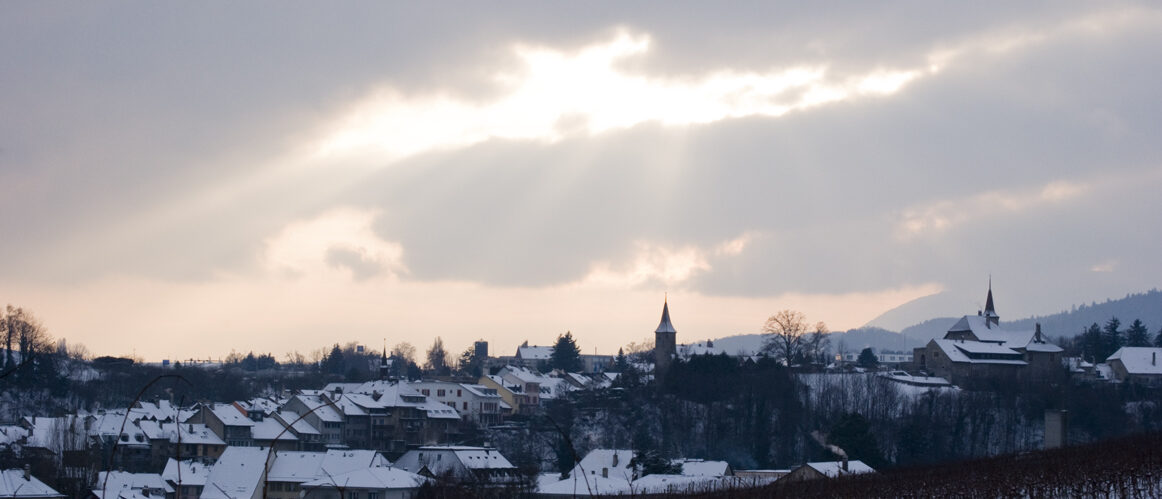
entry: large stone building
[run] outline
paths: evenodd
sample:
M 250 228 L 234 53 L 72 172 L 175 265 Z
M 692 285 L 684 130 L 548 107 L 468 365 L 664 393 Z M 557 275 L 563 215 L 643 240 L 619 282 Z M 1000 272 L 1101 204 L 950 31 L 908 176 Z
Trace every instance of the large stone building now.
M 990 284 L 985 309 L 974 316 L 964 316 L 951 327 L 943 338 L 930 340 L 927 345 L 914 349 L 913 360 L 916 367 L 930 375 L 944 378 L 954 384 L 961 385 L 968 381 L 992 378 L 1006 379 L 1021 376 L 1043 376 L 1060 364 L 1061 348 L 1047 341 L 1043 335 L 1039 324 L 1031 331 L 1006 330 L 1001 327 L 999 315 L 996 313 Z

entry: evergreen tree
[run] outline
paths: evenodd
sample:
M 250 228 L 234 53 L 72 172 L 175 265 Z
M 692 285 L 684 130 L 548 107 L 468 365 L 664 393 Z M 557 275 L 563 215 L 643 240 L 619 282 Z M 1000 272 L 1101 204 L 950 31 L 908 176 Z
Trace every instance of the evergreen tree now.
M 619 351 L 615 361 L 615 369 L 619 372 L 625 372 L 629 366 L 628 364 L 628 360 L 626 357 L 622 348 L 619 348 Z
M 1149 346 L 1150 340 L 1148 330 L 1146 326 L 1139 319 L 1135 319 L 1126 332 L 1126 345 L 1134 347 L 1144 347 Z
M 580 350 L 570 332 L 567 331 L 564 335 L 559 336 L 553 349 L 549 364 L 549 369 L 560 369 L 566 372 L 580 372 L 583 368 L 583 364 L 581 358 Z
M 459 369 L 465 373 L 477 378 L 482 377 L 483 369 L 481 359 L 477 357 L 474 347 L 470 347 L 461 354 L 459 361 Z
M 1103 346 L 1103 359 L 1111 355 L 1124 345 L 1124 335 L 1120 328 L 1120 321 L 1114 316 L 1107 322 L 1102 332 Z
M 1160 328 L 1154 339 L 1154 346 L 1162 348 L 1162 328 Z
M 878 358 L 870 347 L 862 349 L 857 359 L 857 363 L 860 367 L 869 368 L 874 368 L 879 366 Z
M 680 464 L 676 464 L 665 457 L 656 444 L 656 440 L 650 436 L 649 431 L 644 427 L 640 427 L 633 437 L 634 455 L 629 464 L 634 470 L 638 478 L 652 474 L 680 474 L 682 470 Z
M 1104 351 L 1103 338 L 1101 329 L 1097 323 L 1093 323 L 1087 329 L 1083 331 L 1081 348 L 1083 358 L 1093 363 L 1099 363 L 1104 361 L 1106 357 L 1101 355 Z
M 342 351 L 339 345 L 336 343 L 333 347 L 330 353 L 323 362 L 323 372 L 330 374 L 344 374 L 345 363 Z

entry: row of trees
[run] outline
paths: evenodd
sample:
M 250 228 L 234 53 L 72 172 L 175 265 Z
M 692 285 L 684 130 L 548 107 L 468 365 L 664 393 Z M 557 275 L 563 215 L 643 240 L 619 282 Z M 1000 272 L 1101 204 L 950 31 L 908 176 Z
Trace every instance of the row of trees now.
M 1075 337 L 1062 340 L 1062 346 L 1067 355 L 1079 356 L 1091 362 L 1098 363 L 1103 361 L 1123 346 L 1136 347 L 1146 347 L 1151 346 L 1162 347 L 1162 328 L 1155 335 L 1151 335 L 1147 326 L 1140 319 L 1135 319 L 1128 327 L 1123 330 L 1121 321 L 1116 317 L 1111 317 L 1102 327 L 1095 323 L 1084 329 Z

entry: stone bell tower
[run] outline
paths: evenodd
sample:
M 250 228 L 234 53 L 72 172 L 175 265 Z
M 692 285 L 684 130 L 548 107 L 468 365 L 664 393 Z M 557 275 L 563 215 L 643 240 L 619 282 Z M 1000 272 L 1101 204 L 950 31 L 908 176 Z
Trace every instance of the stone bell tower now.
M 663 379 L 671 364 L 676 355 L 676 331 L 671 322 L 668 310 L 668 297 L 664 303 L 661 320 L 655 332 L 655 380 L 659 382 Z

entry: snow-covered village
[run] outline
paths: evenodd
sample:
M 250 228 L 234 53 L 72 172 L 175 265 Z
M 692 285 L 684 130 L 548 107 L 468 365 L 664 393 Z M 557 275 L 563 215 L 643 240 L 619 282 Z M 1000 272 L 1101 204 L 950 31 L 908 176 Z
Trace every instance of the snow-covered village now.
M 1152 336 L 1139 319 L 1124 330 L 1116 317 L 1092 334 L 1053 336 L 1036 322 L 1032 331 L 1009 327 L 998 315 L 990 286 L 983 310 L 953 320 L 944 335 L 906 352 L 880 356 L 872 346 L 845 356 L 846 333 L 829 333 L 823 323 L 809 325 L 802 314 L 788 309 L 766 319 L 762 334 L 683 343 L 668 302 L 663 302 L 653 340 L 610 355 L 583 354 L 572 332 L 561 334 L 553 345 L 519 345 L 511 355 L 490 355 L 488 341 L 478 340 L 456 357 L 437 339 L 422 357 L 406 341 L 377 351 L 354 343 L 334 346 L 320 359 L 278 361 L 268 354 L 234 354 L 222 360 L 148 362 L 109 356 L 89 358 L 62 342 L 52 347 L 40 321 L 25 310 L 10 307 L 0 323 L 6 348 L 0 448 L 4 497 L 300 498 L 309 496 L 366 498 L 480 495 L 528 497 L 815 494 L 844 494 L 816 483 L 895 476 L 918 466 L 1020 455 L 1025 459 L 1063 459 L 1052 453 L 1159 428 L 1157 397 L 1162 386 L 1162 330 Z M 1005 489 L 1031 495 L 1097 494 L 1111 477 L 1080 474 L 1062 481 L 996 479 Z M 1100 306 L 1107 311 L 1136 301 L 1162 312 L 1162 292 L 1154 291 Z M 1162 490 L 1152 479 L 1128 474 L 1118 483 L 1146 495 Z
M 783 0 L 624 2 L 304 0 L 211 2 L 0 0 L 0 499 L 305 499 L 647 497 L 734 498 L 799 497 L 1162 497 L 1162 56 L 1162 3 L 1141 0 L 802 2 Z

